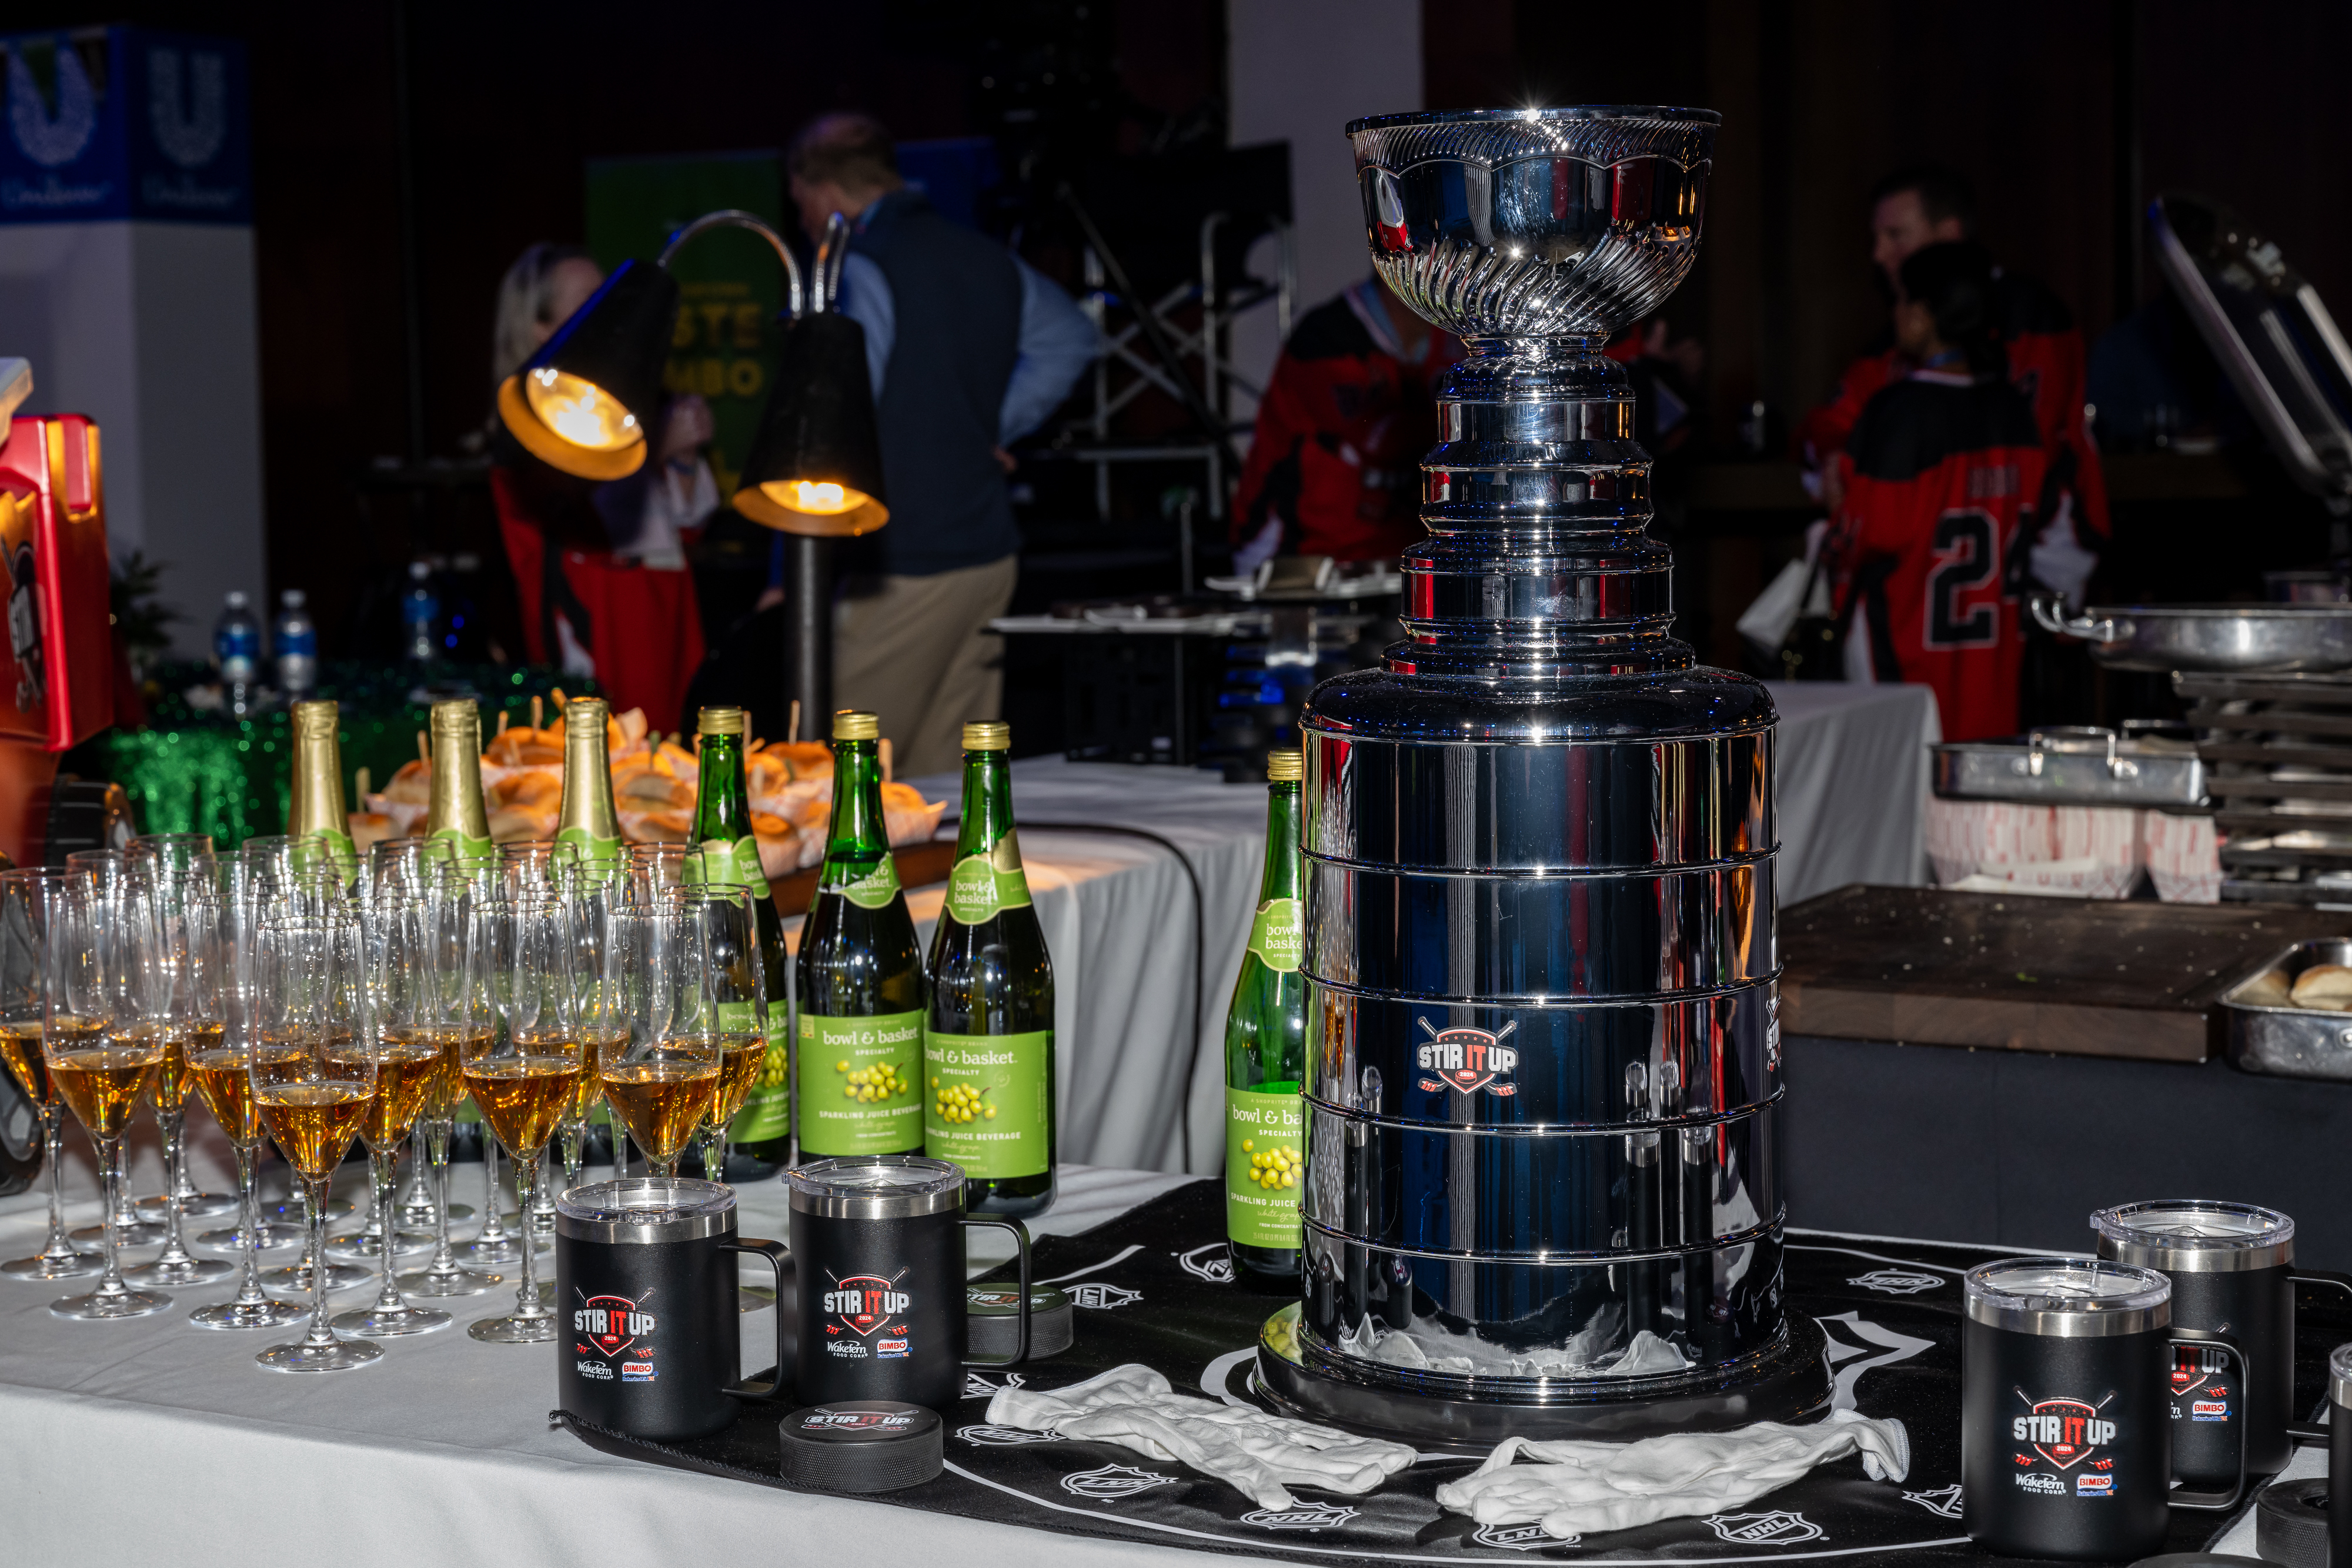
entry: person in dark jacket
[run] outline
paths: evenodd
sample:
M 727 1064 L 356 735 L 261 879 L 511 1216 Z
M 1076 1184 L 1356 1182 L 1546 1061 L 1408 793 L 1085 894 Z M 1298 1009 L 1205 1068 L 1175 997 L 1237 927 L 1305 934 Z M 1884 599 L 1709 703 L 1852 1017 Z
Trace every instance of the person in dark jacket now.
M 944 772 L 959 766 L 961 724 L 999 716 L 1002 698 L 1001 647 L 984 628 L 1010 604 L 1021 542 L 1004 483 L 1013 463 L 1004 447 L 1049 416 L 1099 350 L 1096 326 L 1057 287 L 987 237 L 940 214 L 899 177 L 888 132 L 870 116 L 836 113 L 816 120 L 793 141 L 787 158 L 792 192 L 803 228 L 814 241 L 836 211 L 853 225 L 840 308 L 864 328 L 877 416 L 889 520 L 871 539 L 836 608 L 835 697 L 839 706 L 877 712 L 903 774 Z
M 1967 740 L 2009 736 L 2018 728 L 2022 640 L 2019 626 L 2020 588 L 2032 541 L 2053 507 L 2054 490 L 2032 405 L 2009 379 L 1990 260 L 1972 243 L 1945 243 L 1916 250 L 1900 264 L 1896 339 L 1912 368 L 1869 398 L 1836 457 L 1842 503 L 1825 547 L 1846 632 L 1849 677 L 1927 685 L 1935 691 L 1944 739 Z

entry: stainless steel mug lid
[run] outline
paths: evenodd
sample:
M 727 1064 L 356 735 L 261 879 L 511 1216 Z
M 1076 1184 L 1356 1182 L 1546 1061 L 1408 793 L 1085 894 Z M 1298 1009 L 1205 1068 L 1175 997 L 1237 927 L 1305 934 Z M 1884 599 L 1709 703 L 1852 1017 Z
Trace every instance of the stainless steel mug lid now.
M 727 1184 L 676 1177 L 641 1177 L 584 1185 L 566 1190 L 556 1198 L 558 1233 L 575 1239 L 603 1242 L 644 1244 L 690 1239 L 736 1231 L 737 1193 Z
M 897 1219 L 961 1210 L 965 1178 L 961 1167 L 944 1160 L 902 1155 L 829 1157 L 784 1172 L 793 1210 L 828 1218 L 861 1219 Z
M 2090 1216 L 2101 1257 L 2171 1272 L 2234 1272 L 2292 1263 L 2294 1221 L 2282 1213 L 2256 1206 L 2211 1200 L 2187 1199 L 2137 1202 L 2102 1210 Z
M 2352 1343 L 2336 1347 L 2330 1354 L 2328 1363 L 2330 1401 L 2337 1406 L 2352 1410 Z
M 1974 1321 L 2000 1329 L 2053 1337 L 2086 1338 L 2132 1333 L 2168 1326 L 2171 1281 L 2153 1269 L 2107 1260 L 2064 1258 L 2021 1258 L 1990 1262 L 1970 1270 L 1964 1280 L 1968 1315 Z

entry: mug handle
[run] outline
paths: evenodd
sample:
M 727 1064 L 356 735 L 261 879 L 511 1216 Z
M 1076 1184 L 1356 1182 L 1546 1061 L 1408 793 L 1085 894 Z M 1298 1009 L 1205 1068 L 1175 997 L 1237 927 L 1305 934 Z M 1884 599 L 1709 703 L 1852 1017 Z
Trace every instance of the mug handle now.
M 1028 1231 L 1019 1219 L 989 1217 L 974 1217 L 962 1218 L 959 1223 L 965 1228 L 991 1228 L 1003 1229 L 1013 1235 L 1017 1246 L 1020 1301 L 1016 1353 L 1010 1357 L 967 1358 L 963 1364 L 981 1366 L 1013 1366 L 1027 1361 L 1031 1342 L 1031 1245 Z
M 2237 1507 L 2246 1489 L 2247 1428 L 2243 1416 L 2247 1366 L 2246 1359 L 2235 1342 L 2222 1334 L 2175 1327 L 2169 1331 L 2169 1340 L 2176 1347 L 2184 1343 L 2206 1344 L 2221 1351 L 2233 1365 L 2241 1392 L 2238 1427 L 2238 1474 L 2235 1487 L 2227 1494 L 2172 1489 L 2168 1499 L 2169 1506 L 2199 1511 L 2224 1511 Z
M 2290 1286 L 2304 1285 L 2337 1291 L 2352 1297 L 2352 1276 L 2331 1271 L 2301 1271 L 2290 1273 L 2287 1278 Z M 2290 1420 L 2287 1424 L 2288 1436 L 2297 1440 L 2323 1444 L 2327 1442 L 2330 1429 L 2326 1425 L 2315 1422 Z
M 782 1270 L 791 1255 L 785 1245 L 771 1239 L 745 1237 L 733 1241 L 720 1240 L 718 1249 L 727 1253 L 751 1253 L 767 1260 L 774 1272 L 778 1293 L 775 1314 L 776 1353 L 776 1381 L 772 1384 L 740 1382 L 723 1386 L 720 1392 L 735 1397 L 754 1400 L 767 1400 L 776 1397 L 783 1386 L 788 1358 L 785 1348 L 785 1329 L 788 1291 Z

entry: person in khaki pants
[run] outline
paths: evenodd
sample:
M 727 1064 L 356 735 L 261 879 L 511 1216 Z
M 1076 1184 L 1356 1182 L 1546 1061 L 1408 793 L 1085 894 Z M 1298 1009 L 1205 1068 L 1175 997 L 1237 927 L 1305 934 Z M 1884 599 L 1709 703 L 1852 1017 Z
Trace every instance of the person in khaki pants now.
M 900 178 L 888 132 L 870 116 L 836 113 L 819 118 L 796 137 L 786 157 L 793 195 L 803 228 L 814 240 L 836 211 L 852 222 L 839 308 L 865 329 L 890 517 L 884 528 L 845 549 L 835 623 L 835 689 L 838 706 L 875 711 L 896 747 L 896 771 L 908 777 L 957 768 L 961 723 L 1001 716 L 1002 646 L 984 626 L 1010 605 L 1021 541 L 1005 487 L 1008 444 L 1045 422 L 1100 350 L 1095 325 L 1054 285 L 989 238 L 939 214 Z

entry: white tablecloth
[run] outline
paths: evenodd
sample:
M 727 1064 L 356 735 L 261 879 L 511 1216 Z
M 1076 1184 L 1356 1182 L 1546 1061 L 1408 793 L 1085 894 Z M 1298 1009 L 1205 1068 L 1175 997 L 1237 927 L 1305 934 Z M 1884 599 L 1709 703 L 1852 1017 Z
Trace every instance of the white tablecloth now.
M 1776 868 L 1779 899 L 1783 907 L 1853 883 L 1920 886 L 1927 881 L 1923 825 L 1930 779 L 1927 746 L 1942 738 L 1932 689 L 1919 685 L 1801 682 L 1770 684 L 1780 715 L 1777 749 L 1778 802 L 1782 851 Z
M 185 1323 L 187 1310 L 227 1297 L 222 1287 L 180 1291 L 171 1311 L 142 1319 L 98 1324 L 56 1319 L 47 1303 L 83 1287 L 0 1279 L 0 1432 L 6 1433 L 5 1563 L 33 1565 L 173 1563 L 177 1568 L 299 1562 L 410 1568 L 429 1555 L 518 1564 L 572 1563 L 628 1568 L 700 1564 L 903 1562 L 1028 1567 L 1161 1563 L 1167 1552 L 678 1472 L 600 1453 L 545 1422 L 556 1396 L 553 1347 L 479 1344 L 463 1325 L 507 1311 L 510 1293 L 446 1302 L 458 1322 L 431 1335 L 388 1343 L 379 1363 L 325 1377 L 271 1375 L 252 1363 L 256 1351 L 291 1333 L 204 1333 Z M 1066 1235 L 1103 1222 L 1183 1180 L 1146 1172 L 1065 1168 L 1061 1200 L 1032 1232 Z M 29 1194 L 0 1201 L 0 1258 L 38 1249 L 45 1206 Z M 782 1238 L 786 1206 L 779 1182 L 743 1188 L 741 1232 Z M 772 1360 L 772 1311 L 744 1316 L 745 1370 L 756 1372 Z M 82 1167 L 71 1223 L 94 1220 L 97 1205 Z M 457 1197 L 479 1204 L 479 1167 L 460 1167 Z M 364 1303 L 364 1288 L 337 1296 L 338 1309 Z

